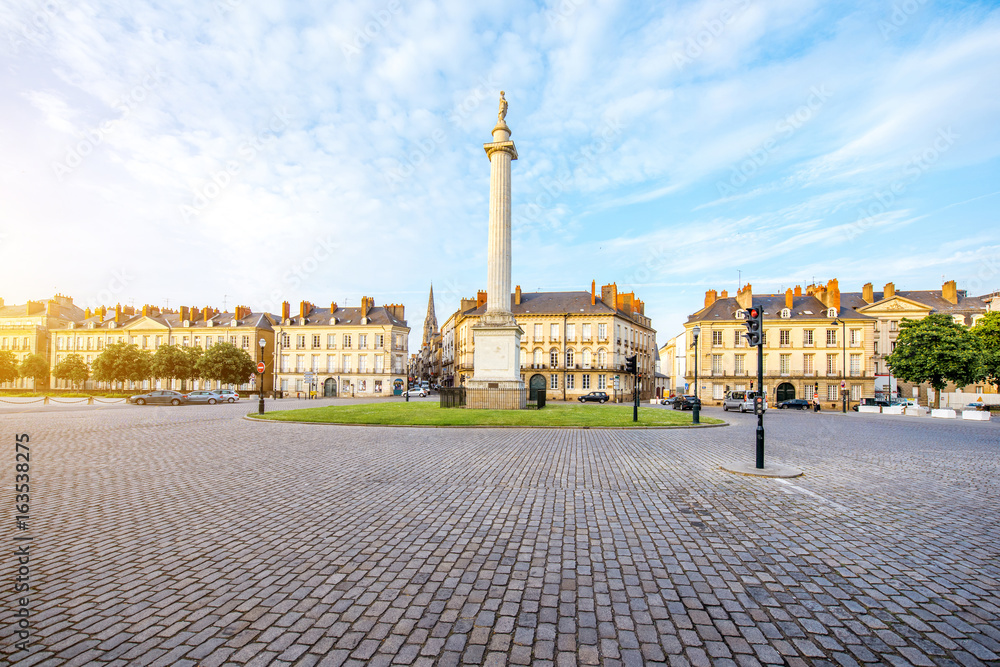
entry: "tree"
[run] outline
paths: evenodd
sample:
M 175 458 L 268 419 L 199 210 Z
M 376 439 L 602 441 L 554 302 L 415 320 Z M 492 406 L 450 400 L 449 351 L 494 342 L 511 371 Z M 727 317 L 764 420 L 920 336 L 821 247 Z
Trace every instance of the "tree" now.
M 26 357 L 20 364 L 19 372 L 22 377 L 34 379 L 35 389 L 41 388 L 47 385 L 50 375 L 49 363 L 46 357 L 38 353 L 34 353 Z
M 989 312 L 982 317 L 970 331 L 979 344 L 981 359 L 981 378 L 995 385 L 1000 389 L 1000 312 Z
M 16 355 L 9 351 L 0 351 L 0 383 L 12 383 L 19 377 L 18 364 Z
M 97 381 L 110 383 L 130 381 L 139 382 L 150 378 L 152 373 L 152 356 L 148 351 L 140 350 L 136 344 L 115 343 L 105 347 L 104 351 L 96 357 L 92 365 L 93 378 Z
M 976 341 L 968 329 L 954 321 L 951 316 L 943 313 L 934 313 L 920 320 L 902 320 L 895 350 L 885 360 L 895 375 L 907 382 L 916 383 L 928 382 L 935 390 L 935 406 L 940 407 L 940 395 L 949 381 L 960 387 L 968 385 L 981 376 L 980 355 Z
M 90 374 L 89 370 L 82 356 L 75 354 L 70 354 L 57 364 L 53 370 L 52 375 L 56 378 L 62 380 L 67 380 L 78 387 L 82 386 L 88 379 Z
M 223 342 L 213 346 L 197 361 L 198 375 L 203 378 L 217 381 L 221 383 L 237 385 L 246 383 L 256 370 L 256 365 L 254 361 L 246 351 L 231 344 Z
M 152 373 L 154 377 L 167 379 L 192 380 L 198 376 L 198 372 L 196 368 L 197 361 L 201 354 L 201 348 L 193 347 L 183 347 L 175 345 L 161 345 L 152 358 Z

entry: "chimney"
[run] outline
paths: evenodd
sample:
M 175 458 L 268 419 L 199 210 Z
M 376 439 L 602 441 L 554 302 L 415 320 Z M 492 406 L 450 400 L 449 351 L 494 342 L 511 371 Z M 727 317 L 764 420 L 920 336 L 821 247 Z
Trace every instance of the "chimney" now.
M 338 308 L 338 307 L 336 302 L 331 302 L 330 308 L 331 316 Z
M 719 298 L 728 298 L 728 291 L 723 289 L 719 296 Z
M 630 316 L 633 312 L 634 292 L 630 293 L 623 293 L 618 295 L 618 308 Z
M 115 314 L 114 319 L 116 323 L 120 323 L 122 318 L 122 310 L 120 304 L 116 304 L 115 310 Z
M 60 313 L 59 303 L 53 300 L 54 301 L 49 301 L 46 305 L 46 315 L 52 317 L 58 317 Z
M 191 307 L 190 311 L 191 317 L 190 315 L 190 320 L 194 323 L 198 321 L 201 317 L 201 311 L 196 307 Z
M 874 296 L 872 283 L 868 282 L 863 287 L 862 294 L 862 298 L 866 303 L 870 304 L 874 302 Z
M 90 310 L 89 307 L 85 309 L 85 319 L 89 319 L 92 315 Z M 0 303 L 0 306 L 2 306 L 2 303 Z
M 142 306 L 142 315 L 144 316 L 148 316 L 149 314 L 149 308 L 148 304 Z
M 477 308 L 477 300 L 469 298 L 462 298 L 460 302 L 460 308 L 461 312 L 465 312 L 469 310 Z
M 290 305 L 288 301 L 284 301 L 282 304 L 282 320 L 287 320 L 290 316 Z
M 793 293 L 791 287 L 785 291 L 785 308 L 792 309 L 793 305 Z
M 179 314 L 179 320 L 182 322 L 189 319 L 188 307 L 184 306 L 180 306 L 178 316 Z
M 107 307 L 103 305 L 102 305 L 100 309 L 100 321 L 102 322 L 106 319 L 107 313 Z
M 591 305 L 596 305 L 596 280 L 592 280 L 591 299 Z
M 841 304 L 841 295 L 839 289 L 839 283 L 838 279 L 830 279 L 826 287 L 826 298 L 824 302 L 827 307 L 836 309 L 839 314 Z
M 797 285 L 796 285 L 794 289 L 793 295 L 796 297 L 801 297 L 802 295 L 802 290 L 801 286 Z
M 635 312 L 639 313 L 640 315 L 644 315 L 644 302 L 636 298 L 633 303 L 633 307 Z
M 891 298 L 895 296 L 895 290 L 894 283 L 891 282 L 886 284 L 884 288 L 883 299 Z
M 740 307 L 744 309 L 749 309 L 752 305 L 752 286 L 748 283 L 737 292 L 737 302 Z
M 487 301 L 487 292 L 481 290 L 477 292 L 476 307 L 478 308 L 486 305 Z
M 713 289 L 714 290 L 706 290 L 705 296 L 704 307 L 707 308 L 713 305 L 717 300 L 717 291 Z
M 942 298 L 953 304 L 958 304 L 958 295 L 955 280 L 950 280 L 952 281 L 945 282 L 942 287 Z
M 369 313 L 374 306 L 374 299 L 371 297 L 367 297 L 363 296 L 361 300 L 361 311 L 362 317 L 367 317 Z
M 135 311 L 134 307 L 130 306 L 124 306 L 122 310 L 124 314 L 130 317 L 134 315 L 136 311 Z
M 617 287 L 615 282 L 611 284 L 602 286 L 602 294 L 601 299 L 605 304 L 613 309 L 617 308 L 617 304 L 618 300 L 617 295 Z
M 521 305 L 521 286 L 517 285 L 515 290 L 514 301 L 514 305 Z

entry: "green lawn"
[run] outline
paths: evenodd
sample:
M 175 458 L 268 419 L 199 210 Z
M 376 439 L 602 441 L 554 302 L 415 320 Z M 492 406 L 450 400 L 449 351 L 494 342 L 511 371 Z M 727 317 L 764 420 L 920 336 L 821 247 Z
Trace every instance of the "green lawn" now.
M 311 408 L 266 413 L 262 418 L 253 413 L 251 417 L 270 420 L 329 423 L 400 425 L 470 426 L 474 425 L 523 426 L 629 427 L 634 426 L 686 426 L 692 423 L 692 413 L 645 406 L 639 407 L 639 421 L 634 423 L 632 419 L 633 409 L 631 405 L 607 405 L 550 403 L 543 410 L 474 410 L 462 408 L 440 408 L 436 402 L 386 402 L 379 403 Z M 721 420 L 701 417 L 702 424 L 720 424 Z

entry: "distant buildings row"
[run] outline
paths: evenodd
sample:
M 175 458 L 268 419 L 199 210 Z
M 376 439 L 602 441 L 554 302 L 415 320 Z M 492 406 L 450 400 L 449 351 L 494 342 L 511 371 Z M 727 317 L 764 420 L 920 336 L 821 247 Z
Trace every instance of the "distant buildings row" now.
M 892 282 L 877 292 L 869 282 L 858 292 L 840 292 L 837 279 L 821 284 L 790 288 L 783 294 L 753 294 L 750 284 L 743 287 L 733 296 L 708 290 L 703 308 L 689 316 L 682 333 L 668 341 L 659 351 L 665 375 L 670 376 L 670 393 L 694 393 L 694 375 L 697 362 L 699 394 L 705 404 L 718 404 L 729 390 L 751 389 L 757 375 L 757 351 L 745 345 L 743 311 L 755 304 L 764 308 L 764 388 L 772 404 L 792 398 L 818 399 L 829 407 L 840 408 L 844 391 L 854 404 L 862 397 L 897 395 L 926 402 L 934 393 L 928 386 L 913 387 L 893 379 L 884 359 L 893 352 L 902 319 L 921 319 L 932 313 L 947 313 L 958 323 L 972 327 L 988 310 L 1000 310 L 1000 295 L 970 296 L 952 281 L 945 282 L 940 290 L 898 291 Z M 968 389 L 975 393 L 992 393 L 992 386 L 984 383 Z M 694 346 L 695 330 L 699 333 L 697 350 Z

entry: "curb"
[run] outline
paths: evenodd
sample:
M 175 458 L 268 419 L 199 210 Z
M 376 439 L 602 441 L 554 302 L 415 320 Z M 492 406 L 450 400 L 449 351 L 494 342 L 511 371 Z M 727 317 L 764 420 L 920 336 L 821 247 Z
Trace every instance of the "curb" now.
M 696 429 L 729 426 L 729 423 L 667 426 L 636 426 L 632 427 L 612 426 L 576 426 L 568 425 L 562 426 L 536 425 L 445 425 L 401 424 L 376 424 L 275 420 L 260 419 L 249 414 L 244 415 L 242 419 L 258 423 L 295 424 L 303 424 L 321 426 L 347 426 L 370 427 L 399 428 L 456 429 L 544 429 L 567 430 L 621 430 L 625 431 L 648 430 Z

